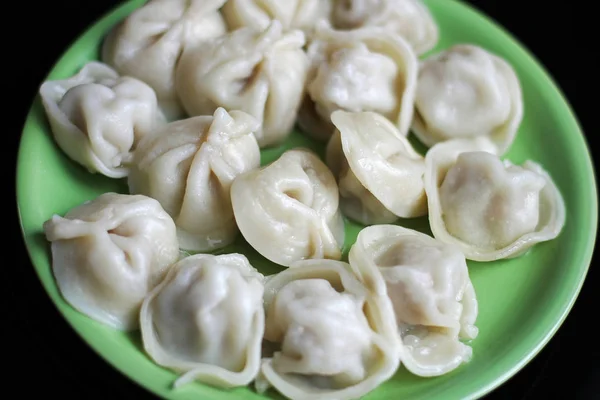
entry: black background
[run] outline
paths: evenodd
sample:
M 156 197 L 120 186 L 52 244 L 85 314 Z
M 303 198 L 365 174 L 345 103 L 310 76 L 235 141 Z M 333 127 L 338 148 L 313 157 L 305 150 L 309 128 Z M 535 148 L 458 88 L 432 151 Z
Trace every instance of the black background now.
M 13 210 L 10 229 L 5 231 L 12 239 L 2 253 L 5 257 L 2 291 L 8 293 L 8 299 L 3 295 L 3 308 L 11 317 L 8 322 L 3 318 L 3 335 L 10 335 L 3 343 L 3 361 L 14 376 L 4 381 L 4 388 L 13 387 L 23 394 L 40 389 L 47 395 L 89 398 L 124 397 L 153 398 L 150 394 L 113 369 L 92 351 L 71 329 L 58 313 L 40 285 L 28 258 L 19 231 L 17 215 Z M 472 4 L 489 15 L 510 31 L 537 56 L 560 86 L 576 112 L 589 141 L 598 131 L 598 118 L 592 118 L 592 113 L 599 114 L 598 80 L 600 68 L 592 59 L 597 57 L 600 20 L 596 22 L 590 1 L 576 0 L 556 2 L 515 0 L 470 0 Z M 56 60 L 72 41 L 92 23 L 120 2 L 116 0 L 74 1 L 12 2 L 4 9 L 0 36 L 2 47 L 2 91 L 4 102 L 2 117 L 4 124 L 3 139 L 11 142 L 2 149 L 3 160 L 9 164 L 10 171 L 14 171 L 16 152 L 25 116 L 40 84 Z M 598 273 L 592 264 L 585 285 L 571 313 L 557 334 L 538 356 L 514 377 L 487 397 L 492 400 L 549 397 L 588 399 L 600 399 L 600 370 L 598 318 Z M 4 177 L 13 186 L 14 174 Z M 14 202 L 5 206 L 16 211 Z M 25 385 L 18 383 L 23 378 Z

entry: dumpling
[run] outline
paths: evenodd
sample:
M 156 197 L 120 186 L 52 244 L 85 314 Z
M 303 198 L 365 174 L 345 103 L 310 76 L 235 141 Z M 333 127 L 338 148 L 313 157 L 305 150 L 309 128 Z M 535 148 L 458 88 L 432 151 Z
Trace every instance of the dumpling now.
M 287 138 L 293 125 L 303 95 L 308 67 L 308 59 L 302 48 L 305 43 L 305 37 L 302 31 L 295 30 L 284 33 L 280 21 L 273 21 L 266 29 L 260 30 L 249 27 L 239 29 L 186 50 L 182 56 L 177 69 L 176 82 L 178 94 L 186 111 L 192 116 L 212 113 L 218 107 L 244 111 L 256 117 L 262 124 L 261 128 L 255 132 L 260 148 L 278 145 Z
M 219 10 L 226 0 L 150 0 L 113 28 L 104 42 L 102 49 L 102 60 L 123 74 L 135 77 L 149 84 L 156 92 L 160 106 L 169 120 L 183 117 L 183 110 L 175 92 L 175 68 L 183 50 L 204 40 L 222 35 L 227 32 L 227 26 Z
M 165 278 L 144 300 L 140 313 L 142 339 L 145 351 L 157 364 L 184 374 L 175 381 L 174 386 L 178 387 L 195 380 L 221 388 L 244 386 L 252 382 L 260 370 L 261 346 L 264 330 L 263 287 L 264 277 L 250 265 L 246 257 L 240 254 L 215 255 L 199 254 L 184 258 L 172 266 Z
M 139 325 L 139 311 L 145 295 L 158 284 L 171 264 L 177 261 L 179 253 L 175 224 L 156 200 L 140 195 L 129 195 L 113 193 L 105 193 L 72 209 L 63 217 L 55 215 L 44 223 L 43 227 L 47 240 L 51 243 L 52 267 L 58 288 L 65 300 L 75 309 L 93 319 L 111 327 L 123 330 L 136 330 Z
M 418 55 L 424 54 L 435 47 L 439 38 L 439 31 L 436 22 L 425 4 L 420 0 L 333 0 L 331 18 L 333 26 L 339 29 L 355 29 L 367 26 L 377 26 L 398 34 L 408 41 Z
M 389 298 L 368 292 L 350 271 L 347 263 L 331 260 L 305 260 L 293 263 L 290 268 L 267 278 L 264 301 L 266 316 L 265 339 L 274 349 L 274 353 L 264 359 L 256 384 L 259 393 L 271 386 L 291 400 L 358 399 L 374 389 L 393 375 L 399 367 L 398 353 L 400 344 L 397 338 L 394 315 Z
M 98 62 L 89 62 L 75 75 L 67 79 L 46 81 L 41 86 L 39 92 L 53 135 L 58 145 L 67 156 L 93 173 L 99 173 L 111 178 L 122 178 L 127 176 L 133 152 L 139 140 L 164 120 L 158 109 L 156 95 L 150 87 L 141 81 L 130 77 L 120 77 L 118 73 L 108 66 Z
M 298 115 L 298 123 L 305 133 L 319 140 L 329 140 L 335 129 L 330 120 L 330 114 L 338 109 L 352 112 L 371 111 L 380 113 L 395 124 L 402 135 L 408 135 L 414 109 L 414 100 L 418 71 L 417 56 L 406 41 L 390 32 L 374 27 L 369 27 L 351 31 L 335 31 L 323 23 L 317 26 L 314 38 L 306 50 L 311 62 L 307 83 L 307 93 Z
M 521 166 L 513 165 L 509 160 L 501 160 L 495 153 L 496 147 L 486 138 L 472 139 L 456 139 L 437 144 L 429 150 L 426 156 L 425 185 L 428 201 L 430 226 L 435 237 L 441 241 L 458 246 L 469 260 L 486 261 L 517 257 L 537 243 L 554 239 L 558 236 L 565 223 L 565 206 L 562 196 L 552 179 L 542 167 L 533 161 L 527 161 Z
M 228 112 L 219 107 L 212 116 L 199 116 L 169 123 L 140 142 L 128 180 L 130 193 L 147 195 L 158 200 L 164 208 L 175 220 L 180 247 L 186 250 L 203 252 L 222 248 L 234 241 L 238 233 L 233 214 L 230 197 L 230 186 L 235 177 L 260 166 L 260 152 L 253 133 L 261 126 L 252 116 L 237 110 Z
M 346 216 L 366 225 L 395 222 L 399 217 L 409 218 L 427 215 L 427 202 L 424 189 L 423 176 L 425 168 L 424 158 L 414 150 L 408 141 L 389 120 L 379 114 L 371 112 L 362 112 L 352 113 L 339 110 L 332 113 L 331 120 L 337 128 L 327 147 L 327 163 L 337 180 L 340 194 L 340 208 Z
M 502 155 L 509 149 L 516 135 L 523 116 L 523 103 L 520 82 L 511 65 L 501 58 L 478 46 L 462 44 L 454 46 L 425 60 L 420 67 L 416 95 L 414 119 L 412 129 L 421 142 L 428 146 L 443 141 L 455 138 L 469 138 L 484 136 L 492 140 L 497 148 L 497 154 Z
M 317 155 L 306 149 L 293 149 L 285 152 L 276 160 L 267 166 L 241 174 L 234 181 L 231 187 L 231 199 L 236 222 L 246 241 L 260 254 L 271 261 L 283 266 L 288 266 L 295 261 L 305 259 L 340 259 L 344 238 L 344 227 L 343 220 L 338 208 L 339 200 L 338 189 L 333 175 Z
M 376 294 L 386 292 L 392 302 L 399 333 L 403 345 L 400 352 L 400 360 L 411 373 L 425 377 L 438 376 L 449 372 L 470 360 L 472 355 L 472 348 L 458 339 L 475 339 L 479 331 L 475 324 L 478 312 L 478 304 L 473 286 L 470 280 L 465 257 L 457 247 L 439 241 L 423 233 L 394 225 L 377 225 L 362 229 L 349 253 L 349 264 L 363 283 Z

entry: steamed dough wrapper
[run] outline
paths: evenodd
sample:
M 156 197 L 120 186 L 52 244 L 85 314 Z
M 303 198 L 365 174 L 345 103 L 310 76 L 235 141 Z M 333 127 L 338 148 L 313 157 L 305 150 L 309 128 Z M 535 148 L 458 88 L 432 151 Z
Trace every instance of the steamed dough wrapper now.
M 366 225 L 395 222 L 399 217 L 409 218 L 427 215 L 427 202 L 424 189 L 423 178 L 425 167 L 424 158 L 414 150 L 409 142 L 390 121 L 378 114 L 370 112 L 351 113 L 343 111 L 335 111 L 331 118 L 337 129 L 327 148 L 327 163 L 337 180 L 340 193 L 340 208 L 346 216 Z
M 398 34 L 409 43 L 417 54 L 421 55 L 434 48 L 439 38 L 439 30 L 434 19 L 426 5 L 420 0 L 333 0 L 331 18 L 333 26 L 338 29 L 356 29 L 369 26 L 383 27 L 386 31 Z
M 195 380 L 221 388 L 244 386 L 253 381 L 260 368 L 261 346 L 264 329 L 263 286 L 264 276 L 250 265 L 246 257 L 240 254 L 214 255 L 199 254 L 185 258 L 172 266 L 164 280 L 145 298 L 140 313 L 141 329 L 144 349 L 157 364 L 184 374 L 173 384 L 177 387 Z
M 423 233 L 394 225 L 379 225 L 364 228 L 359 234 L 349 254 L 350 265 L 362 282 L 374 293 L 386 293 L 392 302 L 397 324 L 397 333 L 403 345 L 399 354 L 402 363 L 412 373 L 423 377 L 438 376 L 449 372 L 471 359 L 472 349 L 458 339 L 474 339 L 478 333 L 475 323 L 479 311 L 474 289 L 470 280 L 465 257 L 457 247 L 440 242 Z
M 565 205 L 561 194 L 552 179 L 542 167 L 533 161 L 527 161 L 521 166 L 513 165 L 509 160 L 501 160 L 494 152 L 498 149 L 486 138 L 473 139 L 456 139 L 435 145 L 426 155 L 425 187 L 428 198 L 430 227 L 438 240 L 458 246 L 468 259 L 479 261 L 491 261 L 520 256 L 537 243 L 554 239 L 560 234 L 565 222 Z
M 389 298 L 368 292 L 350 271 L 347 263 L 331 260 L 304 260 L 295 263 L 281 273 L 268 277 L 265 286 L 265 305 L 266 315 L 265 340 L 276 348 L 273 355 L 264 359 L 256 385 L 259 393 L 271 386 L 291 400 L 311 399 L 357 399 L 370 392 L 393 375 L 399 366 L 398 353 L 400 344 L 396 336 L 394 315 Z
M 260 152 L 253 134 L 260 126 L 257 120 L 246 113 L 236 110 L 228 112 L 219 107 L 212 116 L 200 116 L 169 123 L 140 143 L 128 181 L 130 192 L 144 194 L 157 199 L 165 209 L 174 219 L 177 226 L 180 248 L 192 251 L 209 251 L 222 248 L 234 241 L 238 233 L 233 214 L 230 198 L 231 183 L 238 175 L 258 167 L 260 163 Z
M 295 30 L 284 33 L 279 21 L 273 21 L 266 29 L 260 30 L 249 27 L 241 28 L 225 35 L 205 42 L 197 46 L 186 49 L 178 65 L 176 77 L 177 92 L 188 115 L 197 115 L 210 114 L 218 107 L 245 111 L 258 119 L 263 126 L 254 133 L 261 148 L 279 144 L 287 138 L 292 128 L 303 95 L 308 67 L 308 59 L 302 48 L 305 43 L 303 31 Z
M 75 75 L 64 80 L 52 80 L 44 82 L 41 86 L 39 92 L 55 141 L 66 155 L 92 173 L 99 173 L 111 178 L 122 178 L 127 176 L 137 142 L 162 122 L 162 115 L 158 109 L 156 95 L 148 85 L 132 77 L 120 77 L 116 71 L 104 64 L 96 62 L 89 62 Z
M 179 59 L 185 48 L 196 45 L 204 40 L 223 35 L 228 30 L 219 10 L 226 0 L 151 0 L 136 10 L 114 27 L 105 40 L 102 50 L 102 60 L 112 66 L 122 74 L 135 77 L 149 84 L 156 92 L 161 109 L 170 120 L 183 117 L 183 110 L 175 92 L 175 70 Z
M 350 31 L 335 31 L 323 23 L 318 25 L 314 37 L 307 50 L 312 65 L 308 76 L 307 92 L 298 116 L 298 123 L 305 133 L 319 140 L 327 141 L 335 130 L 330 119 L 331 113 L 337 110 L 353 112 L 372 111 L 383 115 L 395 124 L 402 135 L 408 135 L 414 109 L 414 100 L 418 71 L 417 56 L 406 41 L 394 34 L 375 27 L 371 27 Z
M 179 252 L 175 224 L 156 200 L 140 195 L 128 195 L 113 193 L 105 193 L 72 209 L 63 217 L 56 215 L 44 223 L 44 232 L 51 245 L 53 273 L 58 287 L 65 300 L 78 311 L 97 321 L 119 330 L 136 330 L 139 325 L 138 319 L 140 307 L 146 294 L 160 282 L 169 266 L 179 258 Z
M 279 159 L 264 167 L 250 171 L 237 177 L 231 188 L 231 196 L 236 222 L 246 241 L 259 253 L 271 261 L 283 266 L 288 266 L 295 261 L 305 259 L 340 259 L 344 236 L 343 220 L 338 208 L 339 196 L 335 179 L 325 164 L 314 153 L 304 149 L 293 149 L 282 154 Z
M 422 143 L 430 147 L 439 142 L 456 138 L 488 137 L 494 144 L 498 155 L 504 154 L 511 146 L 523 117 L 523 98 L 519 80 L 511 65 L 501 58 L 479 47 L 472 45 L 457 45 L 424 61 L 420 67 L 415 104 L 415 111 L 412 130 Z

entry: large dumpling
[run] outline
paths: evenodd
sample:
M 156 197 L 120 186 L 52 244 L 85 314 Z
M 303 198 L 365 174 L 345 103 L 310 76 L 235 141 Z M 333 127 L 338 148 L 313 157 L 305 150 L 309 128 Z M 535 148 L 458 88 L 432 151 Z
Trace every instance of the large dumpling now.
M 403 136 L 408 134 L 414 110 L 414 100 L 418 71 L 417 56 L 406 41 L 399 36 L 376 27 L 370 27 L 349 31 L 339 31 L 332 29 L 323 23 L 318 25 L 314 37 L 306 51 L 312 63 L 307 82 L 307 93 L 298 116 L 298 124 L 309 135 L 320 140 L 328 140 L 335 130 L 330 119 L 331 113 L 337 110 L 343 110 L 351 112 L 372 111 L 383 115 L 395 124 Z
M 475 322 L 479 311 L 474 289 L 470 279 L 465 257 L 457 247 L 446 244 L 420 232 L 394 225 L 377 225 L 365 228 L 360 232 L 349 254 L 349 261 L 352 268 L 369 289 L 376 293 L 386 292 L 393 305 L 399 335 L 403 345 L 400 352 L 400 360 L 410 372 L 420 376 L 438 376 L 451 371 L 471 359 L 472 349 L 458 339 L 473 339 L 479 334 Z
M 199 254 L 187 257 L 173 265 L 164 280 L 145 298 L 140 312 L 141 330 L 144 349 L 157 364 L 184 373 L 173 385 L 178 387 L 194 380 L 222 388 L 228 388 L 247 385 L 257 376 L 260 367 L 261 347 L 264 329 L 263 286 L 264 277 L 250 265 L 246 257 L 240 254 L 214 255 Z
M 145 295 L 158 284 L 171 264 L 178 260 L 179 251 L 175 225 L 173 221 L 156 200 L 140 195 L 128 195 L 113 193 L 105 193 L 72 209 L 63 217 L 56 215 L 44 223 L 44 230 L 47 240 L 51 243 L 52 267 L 58 288 L 68 303 L 80 312 L 106 325 L 123 330 L 136 330 L 139 325 L 139 311 Z
M 104 42 L 102 50 L 102 60 L 112 66 L 122 74 L 133 76 L 147 83 L 155 90 L 162 110 L 169 119 L 175 119 L 183 116 L 183 111 L 175 91 L 175 69 L 183 50 L 204 40 L 225 34 L 227 30 L 226 23 L 218 10 L 226 0 L 150 0 L 113 28 Z
M 521 166 L 513 165 L 509 160 L 501 160 L 495 152 L 497 148 L 486 138 L 473 139 L 456 139 L 437 144 L 429 150 L 426 156 L 425 186 L 428 198 L 430 226 L 435 237 L 444 242 L 454 244 L 462 250 L 468 259 L 479 261 L 490 261 L 519 256 L 537 243 L 554 239 L 560 234 L 565 222 L 565 207 L 562 195 L 547 172 L 535 162 L 527 161 Z
M 434 19 L 426 5 L 420 0 L 333 0 L 331 18 L 333 26 L 339 29 L 355 29 L 367 26 L 377 26 L 398 34 L 408 41 L 416 53 L 420 55 L 434 48 L 439 38 L 439 30 Z
M 93 173 L 98 173 L 113 178 L 122 178 L 127 176 L 133 156 L 132 154 L 139 140 L 155 128 L 163 119 L 157 105 L 157 99 L 153 89 L 141 81 L 130 77 L 121 77 L 110 66 L 97 62 L 88 62 L 76 75 L 63 80 L 48 80 L 41 85 L 39 92 L 54 137 L 58 145 L 66 155 Z
M 235 179 L 231 188 L 231 199 L 237 224 L 246 241 L 263 256 L 280 265 L 287 266 L 295 261 L 305 259 L 340 259 L 344 236 L 343 220 L 338 208 L 339 196 L 335 179 L 325 164 L 311 151 L 303 149 L 293 149 L 284 153 L 277 160 L 266 166 L 240 175 Z
M 234 241 L 238 231 L 234 220 L 229 191 L 235 177 L 260 166 L 260 153 L 254 134 L 260 125 L 252 116 L 237 110 L 228 112 L 219 107 L 212 116 L 200 116 L 169 123 L 140 142 L 128 180 L 130 192 L 148 195 L 158 200 L 165 209 L 174 219 L 177 226 L 180 246 L 185 250 L 196 251 L 208 251 L 224 247 Z
M 416 93 L 414 118 L 412 129 L 421 142 L 428 146 L 443 141 L 455 138 L 487 137 L 496 145 L 498 155 L 504 154 L 510 147 L 516 135 L 523 116 L 523 99 L 519 80 L 511 65 L 501 58 L 478 46 L 462 44 L 454 46 L 425 60 L 420 67 Z
M 339 110 L 332 113 L 331 119 L 337 130 L 327 146 L 327 163 L 338 180 L 340 195 L 340 208 L 345 215 L 366 225 L 395 222 L 399 217 L 409 218 L 427 215 L 427 203 L 424 189 L 423 176 L 425 168 L 424 158 L 414 150 L 408 141 L 389 120 L 379 114 L 371 112 L 363 112 L 353 113 Z
M 350 271 L 348 264 L 331 260 L 303 260 L 295 263 L 281 273 L 268 277 L 265 286 L 266 325 L 264 338 L 274 351 L 264 359 L 256 385 L 260 392 L 271 386 L 288 398 L 294 400 L 357 399 L 367 394 L 392 376 L 398 368 L 399 343 L 395 329 L 395 319 L 389 298 L 367 291 Z
M 295 30 L 284 33 L 280 21 L 274 21 L 264 30 L 248 27 L 238 29 L 228 34 L 205 42 L 197 46 L 186 49 L 179 62 L 176 77 L 177 92 L 187 113 L 192 116 L 212 113 L 218 107 L 244 111 L 256 117 L 263 125 L 255 133 L 260 147 L 274 146 L 285 140 L 291 131 L 303 95 L 308 67 L 308 59 L 302 48 L 305 43 L 305 37 L 302 31 Z

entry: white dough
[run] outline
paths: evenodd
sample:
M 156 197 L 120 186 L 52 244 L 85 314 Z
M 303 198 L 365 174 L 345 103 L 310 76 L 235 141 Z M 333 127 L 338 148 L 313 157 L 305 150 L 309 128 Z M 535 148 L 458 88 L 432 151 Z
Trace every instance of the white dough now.
M 43 224 L 47 240 L 51 242 L 52 268 L 59 290 L 68 303 L 80 312 L 108 326 L 122 330 L 136 330 L 139 325 L 138 315 L 144 296 L 160 282 L 170 265 L 179 259 L 179 251 L 174 222 L 157 201 L 146 196 L 105 193 L 72 209 L 63 217 L 55 215 Z
M 456 246 L 446 244 L 420 232 L 394 225 L 377 225 L 362 229 L 349 253 L 349 261 L 352 268 L 369 289 L 377 293 L 386 292 L 393 305 L 397 324 L 397 332 L 403 344 L 399 357 L 408 370 L 417 375 L 427 377 L 443 375 L 457 368 L 471 359 L 472 348 L 458 339 L 473 339 L 479 334 L 475 322 L 479 311 L 474 289 L 470 279 L 465 257 Z
M 464 44 L 456 45 L 425 60 L 420 67 L 416 96 L 414 119 L 412 129 L 421 142 L 430 147 L 436 143 L 455 138 L 471 138 L 481 136 L 488 137 L 497 148 L 497 154 L 502 155 L 509 149 L 516 135 L 523 116 L 523 99 L 519 80 L 511 65 L 501 58 L 478 46 Z
M 258 119 L 263 126 L 255 132 L 260 148 L 278 145 L 287 138 L 292 128 L 303 95 L 308 67 L 308 59 L 302 48 L 305 43 L 305 35 L 299 30 L 284 32 L 279 21 L 274 21 L 263 30 L 250 27 L 241 28 L 188 49 L 183 53 L 177 69 L 176 78 L 177 92 L 187 113 L 192 116 L 212 113 L 218 107 L 245 111 Z
M 175 91 L 175 70 L 179 59 L 185 48 L 195 45 L 205 40 L 225 34 L 228 29 L 219 9 L 227 0 L 150 0 L 113 28 L 105 40 L 102 50 L 102 60 L 123 74 L 133 76 L 149 84 L 156 92 L 161 108 L 169 120 L 183 117 L 183 110 Z
M 75 75 L 66 79 L 45 81 L 38 90 L 54 137 L 58 145 L 66 155 L 93 173 L 99 173 L 111 178 L 122 178 L 127 176 L 135 147 L 141 138 L 147 134 L 163 121 L 162 115 L 158 109 L 156 96 L 152 88 L 141 81 L 130 77 L 121 77 L 110 66 L 97 62 L 89 62 Z
M 219 107 L 212 116 L 200 116 L 169 123 L 140 143 L 128 181 L 130 192 L 144 194 L 157 199 L 177 224 L 180 248 L 193 251 L 207 251 L 222 248 L 234 241 L 238 233 L 233 214 L 229 190 L 235 177 L 260 166 L 260 152 L 253 133 L 261 126 L 251 115 L 235 110 L 228 112 Z
M 434 145 L 426 155 L 425 188 L 428 198 L 430 226 L 435 237 L 444 242 L 457 245 L 469 259 L 477 261 L 489 261 L 520 256 L 537 243 L 554 239 L 558 236 L 565 223 L 565 206 L 562 196 L 549 175 L 541 166 L 529 160 L 521 166 L 513 165 L 509 160 L 501 160 L 495 152 L 497 148 L 486 138 L 475 139 L 456 139 Z
M 239 175 L 231 185 L 231 199 L 237 224 L 246 241 L 263 256 L 271 261 L 287 267 L 294 261 L 305 259 L 340 259 L 344 236 L 344 227 L 342 217 L 338 208 L 339 196 L 335 179 L 325 164 L 311 151 L 303 149 L 294 149 L 285 152 L 276 160 L 267 166 Z
M 327 162 L 338 182 L 340 194 L 340 207 L 345 215 L 365 225 L 395 222 L 399 217 L 409 218 L 427 215 L 427 203 L 424 189 L 423 176 L 425 168 L 424 158 L 414 150 L 410 143 L 389 120 L 379 114 L 371 112 L 363 112 L 353 113 L 339 110 L 332 113 L 331 118 L 336 130 L 327 147 Z
M 221 388 L 244 386 L 253 381 L 260 368 L 261 346 L 264 329 L 263 286 L 264 276 L 250 265 L 246 257 L 240 254 L 215 255 L 200 254 L 184 258 L 172 266 L 164 280 L 145 298 L 140 312 L 141 330 L 144 349 L 157 364 L 184 373 L 174 384 L 177 388 L 194 380 Z

